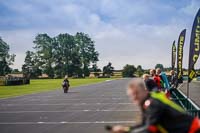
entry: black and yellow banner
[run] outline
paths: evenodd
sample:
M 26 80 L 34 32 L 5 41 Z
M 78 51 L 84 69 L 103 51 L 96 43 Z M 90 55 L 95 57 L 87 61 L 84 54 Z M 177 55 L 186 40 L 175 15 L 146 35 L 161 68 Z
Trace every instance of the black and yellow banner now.
M 172 66 L 172 70 L 174 70 L 176 59 L 176 47 L 175 42 L 174 40 L 172 47 L 172 55 L 171 58 L 172 56 L 171 62 L 172 60 L 171 64 Z
M 181 83 L 182 82 L 182 78 L 183 72 L 182 67 L 183 53 L 184 42 L 185 42 L 186 29 L 185 29 L 180 33 L 178 41 L 177 54 L 177 79 L 178 83 Z
M 188 82 L 190 82 L 196 75 L 196 73 L 194 67 L 195 64 L 198 59 L 200 51 L 200 9 L 199 9 L 194 20 L 194 21 L 191 34 L 190 43 L 189 59 L 188 77 Z

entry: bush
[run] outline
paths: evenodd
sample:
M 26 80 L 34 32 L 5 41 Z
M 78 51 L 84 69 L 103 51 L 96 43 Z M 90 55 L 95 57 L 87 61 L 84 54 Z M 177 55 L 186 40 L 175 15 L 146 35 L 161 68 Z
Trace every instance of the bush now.
M 122 76 L 125 77 L 134 77 L 134 73 L 136 72 L 136 69 L 134 65 L 130 65 L 126 64 L 128 65 L 124 66 L 122 73 Z

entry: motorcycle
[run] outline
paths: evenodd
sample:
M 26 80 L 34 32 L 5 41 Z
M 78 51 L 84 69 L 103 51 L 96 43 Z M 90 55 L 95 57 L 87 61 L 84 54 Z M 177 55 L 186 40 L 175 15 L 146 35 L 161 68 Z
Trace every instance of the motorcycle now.
M 69 86 L 69 81 L 67 80 L 68 81 L 64 81 L 62 84 L 62 86 L 64 93 L 68 93 L 69 88 L 70 84 Z
M 67 86 L 63 86 L 64 93 L 68 93 L 69 87 Z

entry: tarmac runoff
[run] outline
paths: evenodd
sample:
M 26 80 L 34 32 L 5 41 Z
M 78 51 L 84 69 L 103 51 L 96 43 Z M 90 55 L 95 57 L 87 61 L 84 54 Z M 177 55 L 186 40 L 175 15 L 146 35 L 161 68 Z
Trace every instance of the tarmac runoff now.
M 24 96 L 0 100 L 0 133 L 55 133 L 66 133 L 70 132 L 79 133 L 77 132 L 86 133 L 100 133 L 107 132 L 104 130 L 104 126 L 109 124 L 110 125 L 120 124 L 127 125 L 133 125 L 137 123 L 140 119 L 140 114 L 139 110 L 135 105 L 131 103 L 126 95 L 126 85 L 129 79 L 121 79 L 119 80 L 115 80 L 93 85 L 77 87 L 70 90 L 69 94 L 64 94 L 61 89 L 59 90 L 48 92 L 29 95 L 24 95 Z
M 192 101 L 193 102 L 198 106 L 199 109 L 200 105 L 200 81 L 192 81 L 189 85 L 189 97 Z M 187 82 L 184 82 L 179 88 L 180 91 L 184 94 L 185 94 L 185 98 L 187 94 Z

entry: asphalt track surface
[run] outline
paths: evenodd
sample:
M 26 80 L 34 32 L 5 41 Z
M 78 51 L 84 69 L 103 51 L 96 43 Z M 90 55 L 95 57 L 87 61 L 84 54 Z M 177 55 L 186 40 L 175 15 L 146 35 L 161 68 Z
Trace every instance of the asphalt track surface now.
M 68 94 L 64 94 L 62 90 L 59 90 L 42 93 L 27 95 L 13 98 L 5 99 L 0 99 L 0 133 L 102 133 L 106 132 L 104 129 L 104 125 L 117 125 L 115 124 L 133 125 L 139 121 L 140 115 L 139 110 L 136 106 L 131 103 L 126 95 L 126 91 L 125 87 L 127 83 L 130 79 L 122 79 L 120 80 L 109 81 L 102 83 L 92 85 L 77 87 L 70 90 Z
M 190 83 L 189 86 L 189 95 L 192 101 L 194 101 L 200 108 L 200 81 L 194 81 Z M 188 94 L 186 93 L 187 91 L 187 84 L 185 81 L 180 88 L 181 91 L 186 95 Z

